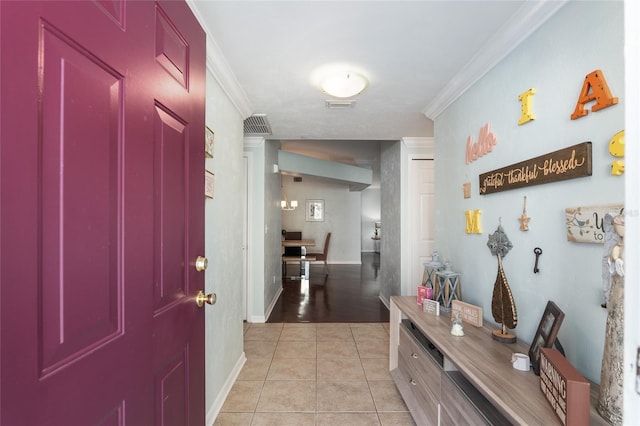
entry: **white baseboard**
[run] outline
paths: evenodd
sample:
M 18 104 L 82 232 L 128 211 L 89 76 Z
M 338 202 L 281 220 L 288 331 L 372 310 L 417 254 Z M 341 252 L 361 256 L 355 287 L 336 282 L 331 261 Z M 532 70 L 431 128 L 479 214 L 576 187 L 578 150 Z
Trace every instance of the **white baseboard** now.
M 264 316 L 251 316 L 248 320 L 249 323 L 266 323 L 266 317 Z
M 379 297 L 379 298 L 386 307 L 389 311 L 390 309 L 390 303 L 389 299 L 385 298 L 380 292 Z
M 274 307 L 283 291 L 283 287 L 280 287 L 277 293 L 276 293 L 265 314 L 265 318 L 268 319 L 270 316 L 272 312 Z M 262 322 L 266 322 L 266 319 L 265 321 Z
M 274 307 L 283 291 L 283 287 L 280 287 L 270 304 L 265 315 L 252 315 L 248 320 L 249 323 L 265 323 L 271 314 Z
M 234 367 L 215 400 L 212 406 L 207 411 L 205 424 L 212 426 L 220 412 L 222 407 L 243 367 L 247 360 L 245 353 L 242 352 Z

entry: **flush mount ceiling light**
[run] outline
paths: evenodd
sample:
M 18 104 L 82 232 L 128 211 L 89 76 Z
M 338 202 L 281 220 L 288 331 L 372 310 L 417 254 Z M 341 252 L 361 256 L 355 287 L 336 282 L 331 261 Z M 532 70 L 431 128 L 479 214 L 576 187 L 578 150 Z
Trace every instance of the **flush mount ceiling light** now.
M 356 95 L 362 92 L 368 85 L 368 79 L 358 72 L 347 70 L 342 71 L 336 71 L 329 74 L 321 80 L 320 84 L 321 90 L 332 96 L 339 98 L 348 98 Z

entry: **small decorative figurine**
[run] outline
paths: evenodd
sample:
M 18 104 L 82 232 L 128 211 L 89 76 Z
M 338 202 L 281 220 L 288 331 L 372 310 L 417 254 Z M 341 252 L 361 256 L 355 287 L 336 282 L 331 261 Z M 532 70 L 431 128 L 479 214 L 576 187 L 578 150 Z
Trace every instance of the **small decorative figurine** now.
M 452 321 L 452 327 L 450 333 L 454 336 L 464 336 L 463 326 L 462 321 L 458 315 L 456 315 L 456 316 Z
M 618 213 L 610 212 L 604 215 L 602 228 L 604 232 L 604 244 L 602 262 L 602 272 L 604 299 L 603 308 L 607 308 L 610 294 L 613 276 L 611 272 L 611 257 L 613 249 L 621 242 L 621 236 L 615 231 L 614 224 L 614 218 Z
M 490 235 L 487 245 L 490 249 L 492 254 L 498 257 L 498 271 L 494 287 L 492 301 L 492 314 L 496 322 L 501 324 L 501 329 L 492 331 L 492 337 L 496 340 L 505 343 L 515 343 L 517 339 L 515 334 L 510 333 L 506 330 L 516 328 L 517 322 L 517 315 L 515 303 L 506 277 L 502 265 L 502 259 L 510 250 L 513 246 L 504 231 L 502 227 L 500 218 L 500 224 L 494 233 Z
M 527 231 L 529 230 L 528 226 L 529 220 L 530 222 L 530 217 L 527 216 L 526 211 L 526 202 L 527 200 L 525 195 L 524 197 L 524 202 L 523 211 L 521 216 L 518 220 L 520 221 L 520 228 L 518 228 L 522 231 Z
M 623 213 L 615 215 L 607 214 L 605 218 L 605 223 L 610 223 L 618 238 L 608 257 L 609 272 L 611 276 L 610 288 L 606 304 L 608 311 L 605 333 L 605 340 L 600 383 L 600 392 L 596 408 L 605 420 L 614 425 L 623 425 L 623 395 L 624 347 L 621 343 L 624 339 L 624 252 L 625 218 Z

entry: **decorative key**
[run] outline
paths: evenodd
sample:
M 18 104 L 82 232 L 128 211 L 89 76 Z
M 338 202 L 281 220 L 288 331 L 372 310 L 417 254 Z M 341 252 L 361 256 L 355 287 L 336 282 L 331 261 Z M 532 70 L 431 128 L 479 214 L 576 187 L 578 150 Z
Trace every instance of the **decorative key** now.
M 538 273 L 540 271 L 538 267 L 539 256 L 542 254 L 542 250 L 538 247 L 537 247 L 535 248 L 534 249 L 534 253 L 536 256 L 534 268 L 534 273 Z

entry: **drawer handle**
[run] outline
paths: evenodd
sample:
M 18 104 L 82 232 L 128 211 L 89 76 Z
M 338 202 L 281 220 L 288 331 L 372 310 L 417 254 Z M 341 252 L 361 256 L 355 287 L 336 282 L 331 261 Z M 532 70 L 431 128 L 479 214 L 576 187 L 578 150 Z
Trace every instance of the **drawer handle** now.
M 417 359 L 418 357 L 419 356 L 415 353 L 412 353 L 411 356 L 412 358 Z
M 415 380 L 414 379 L 410 379 L 409 383 L 414 386 L 418 385 L 417 384 Z

